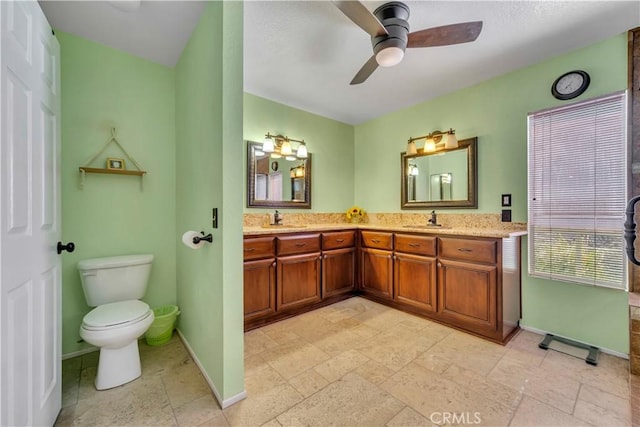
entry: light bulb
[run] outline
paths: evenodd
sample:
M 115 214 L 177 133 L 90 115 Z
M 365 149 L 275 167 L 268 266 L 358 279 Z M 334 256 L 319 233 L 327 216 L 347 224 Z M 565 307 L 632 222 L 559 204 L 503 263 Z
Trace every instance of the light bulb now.
M 272 138 L 268 137 L 264 139 L 262 149 L 265 153 L 270 153 L 274 152 L 274 143 Z
M 453 149 L 458 147 L 458 142 L 456 137 L 454 133 L 450 133 L 446 135 L 445 144 L 445 149 Z
M 297 158 L 294 156 L 287 156 L 286 155 L 285 160 L 290 161 L 295 161 Z
M 424 151 L 427 152 L 432 152 L 436 150 L 436 145 L 434 140 L 432 139 L 434 138 L 428 138 L 425 143 Z
M 280 153 L 283 155 L 290 155 L 292 154 L 292 150 L 290 142 L 286 140 L 284 140 L 280 149 Z
M 416 145 L 414 141 L 410 141 L 409 143 L 408 141 L 406 152 L 407 155 L 413 155 L 417 154 L 417 150 Z
M 308 156 L 308 154 L 307 149 L 305 144 L 301 144 L 298 149 L 296 154 L 298 158 L 307 158 Z
M 396 65 L 402 61 L 404 55 L 404 51 L 400 48 L 396 47 L 389 47 L 382 50 L 376 54 L 376 60 L 378 64 L 382 67 L 390 67 Z

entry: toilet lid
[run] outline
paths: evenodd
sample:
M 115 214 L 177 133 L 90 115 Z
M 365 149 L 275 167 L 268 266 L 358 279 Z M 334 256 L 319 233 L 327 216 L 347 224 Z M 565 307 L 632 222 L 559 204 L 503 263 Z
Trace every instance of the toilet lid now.
M 90 312 L 84 317 L 83 322 L 87 327 L 99 328 L 117 325 L 138 320 L 148 315 L 150 311 L 147 304 L 138 300 L 130 300 L 120 302 L 105 304 L 97 307 Z

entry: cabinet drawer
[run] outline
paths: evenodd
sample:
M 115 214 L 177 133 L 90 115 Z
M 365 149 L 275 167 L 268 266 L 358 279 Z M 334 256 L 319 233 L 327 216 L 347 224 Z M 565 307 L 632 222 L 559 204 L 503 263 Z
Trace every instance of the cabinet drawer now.
M 361 232 L 362 240 L 362 246 L 366 247 L 373 248 L 388 250 L 393 250 L 393 234 L 384 232 L 363 231 Z
M 244 238 L 244 260 L 249 260 L 273 257 L 275 256 L 275 237 L 269 236 L 270 237 L 248 238 Z
M 320 234 L 303 234 L 301 235 L 281 236 L 277 237 L 277 253 L 279 256 L 312 252 L 319 252 L 321 247 Z
M 402 252 L 430 256 L 436 256 L 436 237 L 402 234 L 395 234 L 395 250 L 398 252 Z
M 355 245 L 355 231 L 345 231 L 341 232 L 331 232 L 322 234 L 322 250 L 328 250 L 352 247 Z
M 479 240 L 452 238 L 447 238 L 439 237 L 439 256 L 444 258 L 464 260 L 475 262 L 496 264 L 497 260 L 497 241 L 493 240 Z

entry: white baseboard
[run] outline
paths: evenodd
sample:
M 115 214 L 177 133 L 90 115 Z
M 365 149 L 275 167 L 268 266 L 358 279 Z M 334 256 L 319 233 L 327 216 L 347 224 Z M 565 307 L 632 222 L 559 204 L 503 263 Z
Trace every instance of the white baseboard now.
M 544 335 L 547 334 L 551 334 L 559 337 L 568 339 L 576 341 L 574 338 L 565 336 L 550 332 L 531 327 L 524 325 L 520 322 L 520 328 L 524 330 Z M 629 355 L 624 353 L 600 347 L 591 343 L 584 342 L 580 341 L 582 343 L 599 348 L 601 352 L 605 353 L 625 359 L 629 359 Z
M 81 356 L 85 354 L 91 353 L 94 352 L 99 351 L 99 347 L 91 347 L 77 351 L 65 354 L 62 355 L 62 360 L 70 359 L 71 358 Z
M 191 347 L 179 329 L 176 329 L 177 332 L 184 345 L 205 379 L 222 409 L 224 409 L 246 398 L 247 396 L 246 390 L 231 397 L 223 400 L 217 389 L 212 381 L 205 371 L 202 365 L 199 360 L 194 353 Z

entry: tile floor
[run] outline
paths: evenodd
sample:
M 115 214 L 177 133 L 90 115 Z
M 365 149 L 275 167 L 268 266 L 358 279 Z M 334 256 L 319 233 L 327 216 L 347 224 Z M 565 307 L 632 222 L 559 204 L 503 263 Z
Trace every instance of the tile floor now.
M 97 352 L 63 362 L 63 409 L 55 425 L 106 426 L 170 425 L 189 426 L 287 426 L 293 425 L 396 426 L 471 425 L 504 426 L 627 426 L 632 425 L 629 391 L 628 361 L 602 353 L 597 367 L 589 366 L 582 360 L 558 352 L 541 350 L 537 346 L 542 336 L 522 330 L 507 346 L 500 346 L 444 326 L 357 297 L 245 333 L 245 382 L 248 398 L 224 410 L 220 409 L 195 365 L 177 336 L 166 346 L 152 347 L 139 343 L 144 373 L 139 380 L 112 390 L 97 392 L 93 387 Z

